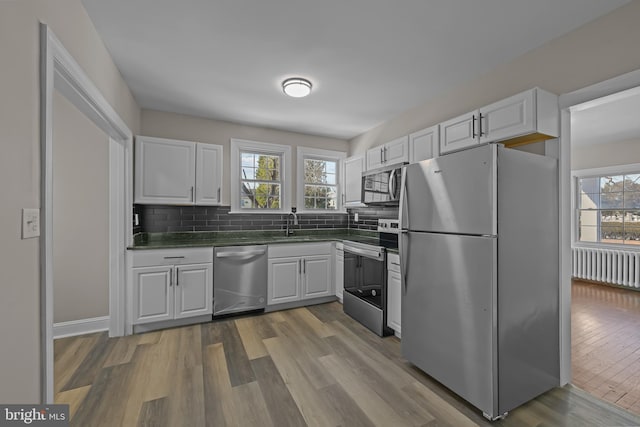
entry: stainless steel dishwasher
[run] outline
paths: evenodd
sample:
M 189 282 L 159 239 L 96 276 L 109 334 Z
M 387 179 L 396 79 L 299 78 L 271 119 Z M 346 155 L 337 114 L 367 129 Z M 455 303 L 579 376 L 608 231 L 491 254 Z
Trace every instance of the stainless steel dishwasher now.
M 214 248 L 214 268 L 213 293 L 214 297 L 213 314 L 215 316 L 262 309 L 266 308 L 268 267 L 267 258 L 267 245 L 259 245 L 255 246 L 244 246 L 218 247 Z

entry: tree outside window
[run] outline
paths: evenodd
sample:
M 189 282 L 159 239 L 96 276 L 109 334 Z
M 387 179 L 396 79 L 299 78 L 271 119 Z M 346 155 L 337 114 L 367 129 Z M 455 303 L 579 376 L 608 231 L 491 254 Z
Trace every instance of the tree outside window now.
M 601 176 L 578 179 L 578 223 L 579 241 L 586 242 L 597 242 L 611 244 L 640 244 L 640 174 Z
M 252 152 L 240 152 L 241 170 L 240 203 L 240 209 L 272 209 L 276 210 L 280 208 L 282 196 L 281 167 L 281 157 L 277 155 Z
M 304 171 L 304 208 L 310 210 L 338 210 L 338 197 L 337 176 L 338 162 L 333 160 L 327 160 L 311 158 L 305 158 L 303 163 Z

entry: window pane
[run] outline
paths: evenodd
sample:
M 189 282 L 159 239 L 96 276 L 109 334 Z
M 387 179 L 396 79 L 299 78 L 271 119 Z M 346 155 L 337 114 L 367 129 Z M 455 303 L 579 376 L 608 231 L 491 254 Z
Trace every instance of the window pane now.
M 640 174 L 635 174 L 631 175 L 626 175 L 624 181 L 624 187 L 625 191 L 627 191 L 640 192 Z
M 618 175 L 616 176 L 604 176 L 600 178 L 600 190 L 602 193 L 609 192 L 621 192 L 623 188 L 623 175 Z
M 304 179 L 306 183 L 314 183 L 318 184 L 326 182 L 326 162 L 321 160 L 311 159 L 304 159 Z
M 256 179 L 255 173 L 256 169 L 242 166 L 242 179 L 251 180 Z
M 629 244 L 640 245 L 640 211 L 629 211 L 625 213 L 624 222 L 624 238 L 625 244 Z
M 581 241 L 598 242 L 598 218 L 599 212 L 594 210 L 592 211 L 579 211 L 579 216 L 578 220 L 579 226 L 579 240 Z
M 640 191 L 636 192 L 629 191 L 625 191 L 624 194 L 624 207 L 627 208 L 631 208 L 640 209 Z
M 583 178 L 579 179 L 579 188 L 581 192 L 588 193 L 599 193 L 600 188 L 599 185 L 599 177 L 593 177 L 591 178 Z
M 304 201 L 305 203 L 305 208 L 310 209 L 314 209 L 315 207 L 315 199 L 312 197 L 305 197 Z
M 601 211 L 600 234 L 600 240 L 605 243 L 622 243 L 624 233 L 623 218 L 623 211 L 613 210 Z
M 584 209 L 595 209 L 599 208 L 600 196 L 599 194 L 585 193 L 581 193 L 579 201 L 579 207 L 577 208 Z
M 325 183 L 328 184 L 332 185 L 336 185 L 336 175 L 337 174 L 327 173 Z
M 250 153 L 241 153 L 241 165 L 244 167 L 256 167 L 255 163 L 254 154 Z
M 600 196 L 601 208 L 605 209 L 616 208 L 623 208 L 623 192 L 603 192 Z

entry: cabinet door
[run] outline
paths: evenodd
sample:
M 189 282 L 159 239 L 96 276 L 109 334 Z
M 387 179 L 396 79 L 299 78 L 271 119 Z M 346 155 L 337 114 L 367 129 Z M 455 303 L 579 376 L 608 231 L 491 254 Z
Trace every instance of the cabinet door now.
M 348 207 L 351 206 L 363 206 L 361 201 L 362 193 L 362 173 L 364 169 L 364 156 L 360 155 L 351 157 L 345 160 L 345 176 L 344 205 Z
M 279 258 L 269 259 L 268 264 L 268 288 L 267 305 L 296 301 L 301 298 L 300 289 L 301 261 L 301 257 L 291 257 L 287 258 Z
M 378 146 L 367 150 L 366 155 L 366 170 L 371 170 L 379 168 L 384 165 L 384 146 Z
M 135 203 L 146 204 L 194 204 L 194 196 L 196 143 L 192 142 L 138 136 L 136 140 L 135 165 Z
M 439 153 L 439 126 L 437 125 L 419 131 L 409 135 L 409 163 L 415 163 L 420 161 L 438 157 Z
M 173 318 L 174 295 L 173 288 L 173 267 L 169 266 L 159 266 L 155 267 L 147 267 L 133 268 L 133 284 L 134 288 L 133 297 L 133 323 L 136 324 L 169 320 Z
M 478 115 L 475 111 L 460 116 L 444 122 L 440 124 L 440 155 L 450 152 L 455 151 L 479 144 L 478 134 L 479 126 L 477 122 Z
M 223 162 L 222 158 L 223 152 L 223 147 L 218 145 L 198 143 L 196 157 L 196 187 L 195 191 L 196 197 L 195 201 L 196 205 L 221 205 L 221 191 Z
M 303 299 L 313 298 L 333 295 L 333 279 L 330 256 L 314 256 L 312 257 L 306 257 L 302 259 L 303 291 Z
M 336 245 L 336 257 L 335 280 L 335 293 L 338 298 L 342 302 L 343 298 L 344 280 L 344 253 L 341 242 Z
M 176 266 L 175 299 L 174 319 L 184 318 L 203 315 L 212 314 L 212 293 L 213 287 L 212 264 L 197 264 L 195 265 L 186 265 Z
M 383 156 L 385 166 L 386 165 L 391 165 L 399 163 L 405 163 L 409 161 L 409 153 L 408 136 L 403 136 L 387 143 L 383 147 L 384 151 Z
M 480 133 L 481 131 L 480 142 L 491 142 L 511 138 L 525 134 L 532 133 L 535 129 L 535 90 L 529 90 L 489 105 L 480 109 L 481 125 Z
M 400 273 L 393 271 L 388 271 L 387 292 L 387 326 L 393 329 L 396 333 L 396 335 L 400 335 L 401 331 L 401 278 Z

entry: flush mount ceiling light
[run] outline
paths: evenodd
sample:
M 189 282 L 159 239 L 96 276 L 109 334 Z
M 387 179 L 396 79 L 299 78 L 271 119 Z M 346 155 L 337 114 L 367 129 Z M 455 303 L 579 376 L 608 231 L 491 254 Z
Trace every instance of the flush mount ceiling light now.
M 292 97 L 299 98 L 304 97 L 310 94 L 312 87 L 311 81 L 302 78 L 297 77 L 293 78 L 289 78 L 283 81 L 282 86 L 284 93 Z

